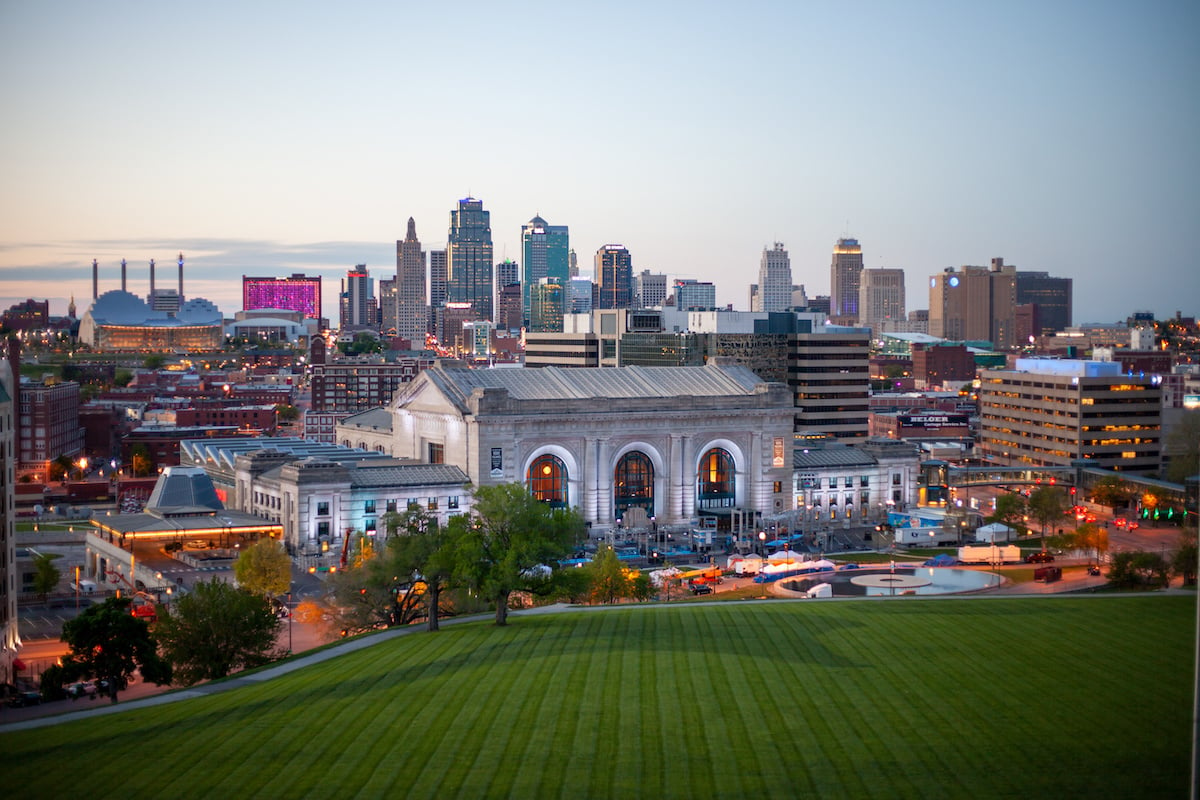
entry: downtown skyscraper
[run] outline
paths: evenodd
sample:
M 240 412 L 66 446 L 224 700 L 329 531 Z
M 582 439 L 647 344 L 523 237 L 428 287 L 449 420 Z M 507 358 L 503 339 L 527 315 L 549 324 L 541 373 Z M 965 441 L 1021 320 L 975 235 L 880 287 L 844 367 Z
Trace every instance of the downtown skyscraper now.
M 457 208 L 451 212 L 447 251 L 446 302 L 451 303 L 470 303 L 476 319 L 493 320 L 493 247 L 490 225 L 490 212 L 484 210 L 480 200 L 468 197 L 458 201 Z
M 792 276 L 788 252 L 782 242 L 775 242 L 772 249 L 764 248 L 761 256 L 757 294 L 757 308 L 751 308 L 755 311 L 772 312 L 786 311 L 792 304 Z
M 632 307 L 634 296 L 634 286 L 631 256 L 628 250 L 621 244 L 609 244 L 600 248 L 595 255 L 594 263 L 596 280 L 598 288 L 598 309 L 627 309 Z
M 839 324 L 857 324 L 859 313 L 859 302 L 861 274 L 863 267 L 862 249 L 857 239 L 843 238 L 838 240 L 833 252 L 831 267 L 830 317 Z
M 415 347 L 423 346 L 429 322 L 429 306 L 426 293 L 426 255 L 416 234 L 414 218 L 409 217 L 405 239 L 397 241 L 396 300 L 396 330 L 398 336 L 411 340 Z
M 551 226 L 538 214 L 523 226 L 521 233 L 523 274 L 522 279 L 523 305 L 526 324 L 530 324 L 530 289 L 544 278 L 549 279 L 551 283 L 565 288 L 570 277 L 569 242 L 568 226 Z

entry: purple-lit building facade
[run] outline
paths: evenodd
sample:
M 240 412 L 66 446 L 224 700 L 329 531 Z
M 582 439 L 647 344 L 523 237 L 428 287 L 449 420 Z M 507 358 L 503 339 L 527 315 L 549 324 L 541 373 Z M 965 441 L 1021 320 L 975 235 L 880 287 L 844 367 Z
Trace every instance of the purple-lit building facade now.
M 321 276 L 311 277 L 299 273 L 284 278 L 270 277 L 253 277 L 243 276 L 243 310 L 250 310 L 274 308 L 290 310 L 300 313 L 306 318 L 321 319 Z

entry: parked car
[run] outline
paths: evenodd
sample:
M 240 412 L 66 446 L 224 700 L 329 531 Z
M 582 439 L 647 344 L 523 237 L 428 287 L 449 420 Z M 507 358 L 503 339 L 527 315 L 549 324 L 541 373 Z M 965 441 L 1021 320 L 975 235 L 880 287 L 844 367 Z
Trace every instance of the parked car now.
M 1091 576 L 1097 576 L 1101 575 L 1101 571 L 1099 566 L 1093 564 L 1088 566 L 1088 574 Z
M 94 682 L 89 681 L 71 684 L 66 690 L 66 694 L 72 699 L 78 699 L 82 697 L 87 697 L 94 700 L 97 695 L 97 688 Z
M 698 583 L 696 584 L 691 584 L 690 589 L 694 595 L 703 595 L 710 594 L 714 591 L 710 585 L 702 583 Z
M 1049 563 L 1055 560 L 1053 555 L 1047 552 L 1035 552 L 1025 556 L 1024 561 L 1027 563 Z
M 17 708 L 37 705 L 41 704 L 42 700 L 41 694 L 36 691 L 24 691 L 14 695 L 9 699 L 8 704 L 11 707 Z

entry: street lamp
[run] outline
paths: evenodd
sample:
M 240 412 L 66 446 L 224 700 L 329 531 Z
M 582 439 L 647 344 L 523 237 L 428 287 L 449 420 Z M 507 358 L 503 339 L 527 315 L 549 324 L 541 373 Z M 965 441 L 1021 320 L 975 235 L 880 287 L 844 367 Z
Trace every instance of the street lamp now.
M 764 560 L 766 559 L 766 547 L 765 543 L 767 535 L 765 531 L 760 531 L 759 535 L 761 554 Z

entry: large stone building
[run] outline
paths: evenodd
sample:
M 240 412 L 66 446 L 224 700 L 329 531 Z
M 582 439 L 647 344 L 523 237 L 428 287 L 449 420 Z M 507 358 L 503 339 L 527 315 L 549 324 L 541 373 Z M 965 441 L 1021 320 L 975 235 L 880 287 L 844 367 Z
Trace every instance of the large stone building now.
M 1007 465 L 1070 466 L 1077 461 L 1091 467 L 1151 475 L 1160 469 L 1162 397 L 1160 381 L 1156 376 L 1136 377 L 1123 374 L 1119 364 L 1111 362 L 1041 359 L 1017 359 L 1014 370 L 986 370 L 981 373 L 979 404 L 981 423 L 979 451 L 988 460 Z
M 458 468 L 443 464 L 405 463 L 376 452 L 283 437 L 264 440 L 218 439 L 188 441 L 181 448 L 181 463 L 203 469 L 212 481 L 217 496 L 228 508 L 280 526 L 282 537 L 291 554 L 312 555 L 343 547 L 347 537 L 359 534 L 370 536 L 385 532 L 385 515 L 419 508 L 444 525 L 450 517 L 469 511 L 470 497 L 465 474 Z
M 26 379 L 19 383 L 20 415 L 18 457 L 22 466 L 44 468 L 47 463 L 61 456 L 76 457 L 82 453 L 83 433 L 79 418 L 81 387 L 74 381 L 54 382 L 36 382 Z
M 476 485 L 521 481 L 542 500 L 561 506 L 578 507 L 589 524 L 613 527 L 618 520 L 653 519 L 662 524 L 683 523 L 710 516 L 727 526 L 733 513 L 773 514 L 789 509 L 791 499 L 792 400 L 785 386 L 767 382 L 741 367 L 569 369 L 545 368 L 470 370 L 439 364 L 426 371 L 399 393 L 391 406 L 390 430 L 373 417 L 369 426 L 348 420 L 338 427 L 338 441 L 356 441 L 368 448 L 380 447 L 393 456 L 460 467 Z

